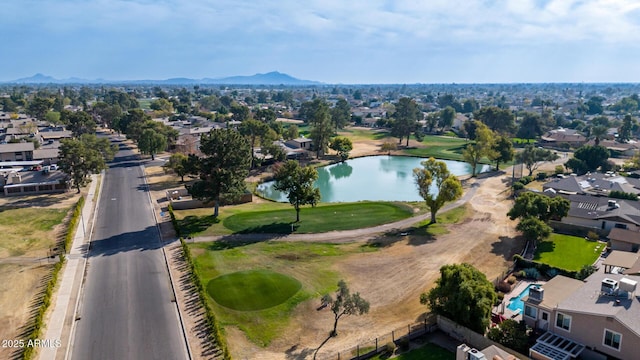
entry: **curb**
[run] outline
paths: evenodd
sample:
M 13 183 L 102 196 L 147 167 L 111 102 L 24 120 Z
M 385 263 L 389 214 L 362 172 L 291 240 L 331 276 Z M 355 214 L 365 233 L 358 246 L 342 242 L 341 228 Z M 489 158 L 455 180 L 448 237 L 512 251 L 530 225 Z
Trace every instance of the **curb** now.
M 156 226 L 162 247 L 162 252 L 165 263 L 168 273 L 172 292 L 177 311 L 180 324 L 182 330 L 183 338 L 185 343 L 187 355 L 187 359 L 193 360 L 192 353 L 188 339 L 187 333 L 179 304 L 177 300 L 177 294 L 175 289 L 173 277 L 171 272 L 166 253 L 165 244 L 160 227 L 151 195 L 147 181 L 144 165 L 140 165 L 141 169 L 143 173 L 143 178 L 150 205 L 153 212 L 153 216 Z
M 97 194 L 95 203 L 92 198 L 90 201 L 93 204 L 91 214 L 91 226 L 89 227 L 87 247 L 85 252 L 83 255 L 83 262 L 79 287 L 78 290 L 78 295 L 76 299 L 76 303 L 74 307 L 73 316 L 67 347 L 64 358 L 66 360 L 71 358 L 73 343 L 74 345 L 76 325 L 78 320 L 77 317 L 80 306 L 80 300 L 83 295 L 84 289 L 83 287 L 88 259 L 87 257 L 89 253 L 92 239 L 95 222 L 97 217 L 96 214 L 99 207 L 100 200 L 105 177 L 105 170 L 101 171 L 100 186 L 98 189 L 94 189 L 94 197 Z M 85 241 L 86 239 L 87 234 L 85 234 Z

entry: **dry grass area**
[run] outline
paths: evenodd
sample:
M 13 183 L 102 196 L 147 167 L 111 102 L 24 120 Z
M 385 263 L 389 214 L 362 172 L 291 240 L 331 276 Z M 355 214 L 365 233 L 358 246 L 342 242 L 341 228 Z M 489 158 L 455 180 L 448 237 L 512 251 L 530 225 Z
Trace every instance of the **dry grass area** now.
M 68 216 L 81 195 L 72 190 L 67 193 L 9 197 L 0 197 L 0 233 L 4 234 L 0 241 L 0 339 L 22 339 L 27 333 L 27 327 L 32 318 L 42 296 L 41 292 L 49 278 L 54 261 L 45 258 L 49 253 L 49 249 L 55 246 L 64 236 Z M 21 352 L 14 349 L 0 348 L 0 359 L 14 358 Z
M 36 307 L 40 291 L 45 285 L 53 265 L 46 265 L 45 261 L 43 264 L 36 263 L 27 265 L 11 264 L 0 264 L 0 339 L 6 340 L 23 338 L 26 329 L 25 326 L 33 315 L 32 313 Z M 4 348 L 0 347 L 0 359 L 11 359 L 16 353 L 16 349 Z

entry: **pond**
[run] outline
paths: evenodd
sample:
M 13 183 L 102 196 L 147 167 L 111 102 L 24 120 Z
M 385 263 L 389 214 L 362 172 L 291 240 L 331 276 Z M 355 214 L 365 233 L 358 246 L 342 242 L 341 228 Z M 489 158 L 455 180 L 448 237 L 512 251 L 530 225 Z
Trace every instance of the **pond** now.
M 353 202 L 366 200 L 377 201 L 423 201 L 414 182 L 413 169 L 417 167 L 421 167 L 420 162 L 427 159 L 414 157 L 396 156 L 368 156 L 349 160 L 345 162 L 318 168 L 318 178 L 315 185 L 320 188 L 321 202 Z M 257 191 L 263 197 L 282 202 L 287 202 L 286 195 L 273 189 L 274 181 L 262 183 L 258 186 Z M 463 175 L 471 173 L 471 165 L 459 161 L 439 160 L 446 163 L 449 170 L 452 174 Z M 490 165 L 478 165 L 478 172 L 490 170 Z

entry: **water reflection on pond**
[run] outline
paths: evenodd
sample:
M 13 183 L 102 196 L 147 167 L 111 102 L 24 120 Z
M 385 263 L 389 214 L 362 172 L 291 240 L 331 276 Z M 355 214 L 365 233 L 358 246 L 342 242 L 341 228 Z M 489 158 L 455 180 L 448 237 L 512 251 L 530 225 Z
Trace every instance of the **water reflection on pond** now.
M 317 168 L 319 177 L 315 185 L 320 188 L 321 202 L 352 202 L 365 200 L 382 201 L 421 201 L 413 176 L 413 168 L 421 167 L 420 162 L 426 160 L 422 158 L 398 156 L 370 156 L 349 160 L 345 162 Z M 266 182 L 258 186 L 258 193 L 269 199 L 286 202 L 287 200 L 285 195 L 273 189 L 273 182 Z M 450 172 L 456 175 L 471 174 L 471 166 L 463 162 L 447 160 L 440 160 L 445 162 Z M 489 171 L 489 165 L 480 165 L 478 171 Z

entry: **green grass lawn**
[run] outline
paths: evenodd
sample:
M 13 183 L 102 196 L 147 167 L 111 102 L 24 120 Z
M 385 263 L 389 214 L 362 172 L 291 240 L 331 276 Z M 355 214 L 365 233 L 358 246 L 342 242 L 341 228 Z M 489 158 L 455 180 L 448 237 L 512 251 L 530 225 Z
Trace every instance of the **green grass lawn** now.
M 449 233 L 446 224 L 453 224 L 457 223 L 471 215 L 472 210 L 465 204 L 463 204 L 450 210 L 443 212 L 437 214 L 436 218 L 437 222 L 434 224 L 430 224 L 430 218 L 421 222 L 416 225 L 416 229 L 413 235 L 418 235 L 434 237 L 440 235 Z
M 138 101 L 139 105 L 142 110 L 150 110 L 150 105 L 153 100 L 151 99 L 138 99 Z
M 403 152 L 409 155 L 424 157 L 432 157 L 440 159 L 463 161 L 462 152 L 467 144 L 467 140 L 461 138 L 440 136 L 430 135 L 426 135 L 421 143 L 424 147 L 404 150 Z
M 387 138 L 391 139 L 391 137 L 388 130 L 384 129 L 374 129 L 356 128 L 350 128 L 341 129 L 338 133 L 338 135 L 348 137 L 353 141 L 364 140 L 379 140 Z
M 181 234 L 194 236 L 203 235 L 223 235 L 235 233 L 273 233 L 286 234 L 291 233 L 291 224 L 294 224 L 294 233 L 317 233 L 338 230 L 354 229 L 374 226 L 407 218 L 413 215 L 411 207 L 402 204 L 379 202 L 359 202 L 339 204 L 320 204 L 314 208 L 306 206 L 301 209 L 299 223 L 295 223 L 295 211 L 291 205 L 283 203 L 246 204 L 234 206 L 221 207 L 219 216 L 217 220 L 212 217 L 212 209 L 199 209 L 179 211 L 175 211 Z
M 311 300 L 319 306 L 322 295 L 335 291 L 340 277 L 332 268 L 338 259 L 358 253 L 378 251 L 376 247 L 359 244 L 336 244 L 270 241 L 247 244 L 220 241 L 208 243 L 195 243 L 190 246 L 201 282 L 206 285 L 212 280 L 224 275 L 256 270 L 276 272 L 291 278 L 300 283 L 300 289 L 282 303 L 265 309 L 252 311 L 240 311 L 221 306 L 210 298 L 210 305 L 223 326 L 236 326 L 244 332 L 250 340 L 261 346 L 266 346 L 286 330 L 292 312 L 302 302 Z
M 0 238 L 0 256 L 46 256 L 48 249 L 56 244 L 56 239 L 53 235 L 53 230 L 55 226 L 61 224 L 63 220 L 69 211 L 68 208 L 61 209 L 39 208 L 19 208 L 15 209 L 0 210 L 0 233 L 3 234 Z
M 291 233 L 292 223 L 296 233 L 319 233 L 337 230 L 347 230 L 370 227 L 407 218 L 413 215 L 410 208 L 392 203 L 374 202 L 357 202 L 359 203 L 335 204 L 323 206 L 301 208 L 300 213 L 301 222 L 295 223 L 295 211 L 291 206 L 287 209 L 266 211 L 251 212 L 236 214 L 225 219 L 223 225 L 227 228 L 239 233 L 273 233 L 286 234 Z
M 405 360 L 455 360 L 455 354 L 441 347 L 431 343 L 429 343 L 424 346 L 399 355 L 392 359 Z M 370 359 L 375 360 L 381 360 L 390 358 L 385 355 L 377 355 Z
M 301 286 L 300 282 L 293 278 L 276 272 L 265 270 L 251 270 L 231 273 L 217 277 L 209 281 L 207 285 L 207 291 L 211 298 L 221 305 L 234 310 L 247 311 L 261 310 L 276 306 L 284 302 L 300 290 Z
M 600 254 L 605 245 L 602 243 L 586 240 L 584 238 L 554 233 L 547 240 L 540 242 L 535 253 L 534 260 L 552 266 L 572 271 L 580 270 L 585 265 L 589 265 L 593 264 Z

